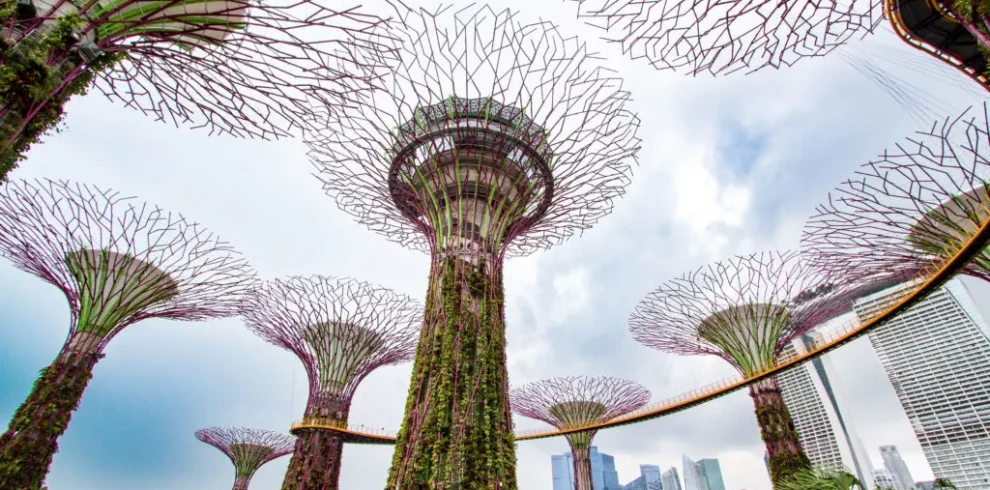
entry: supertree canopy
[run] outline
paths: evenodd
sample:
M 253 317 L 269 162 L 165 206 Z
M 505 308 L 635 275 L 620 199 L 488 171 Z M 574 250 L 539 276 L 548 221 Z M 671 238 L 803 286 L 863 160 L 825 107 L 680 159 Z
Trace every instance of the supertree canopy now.
M 236 252 L 203 228 L 178 216 L 107 190 L 65 182 L 41 181 L 10 181 L 0 188 L 0 254 L 22 269 L 60 288 L 66 294 L 72 315 L 67 341 L 51 365 L 43 369 L 26 401 L 15 412 L 7 431 L 0 438 L 0 479 L 8 489 L 39 489 L 56 450 L 58 437 L 65 431 L 107 343 L 125 327 L 148 318 L 198 320 L 235 315 L 256 281 L 254 272 Z
M 824 55 L 857 35 L 872 31 L 883 19 L 883 0 L 833 0 L 823 1 L 728 0 L 715 2 L 700 0 L 670 2 L 659 0 L 569 0 L 578 3 L 579 18 L 604 31 L 603 37 L 608 41 L 620 44 L 623 51 L 635 59 L 643 58 L 659 69 L 686 69 L 693 74 L 705 72 L 716 74 L 741 70 L 753 71 L 766 67 L 790 66 L 801 58 Z
M 344 438 L 331 427 L 346 425 L 352 398 L 360 382 L 377 367 L 410 360 L 414 354 L 422 317 L 422 305 L 406 296 L 361 281 L 318 276 L 269 281 L 261 287 L 246 306 L 243 315 L 250 329 L 269 342 L 292 352 L 299 358 L 307 372 L 310 390 L 304 417 L 311 425 L 327 427 L 298 429 L 294 452 L 283 485 L 283 490 L 326 490 L 337 489 Z
M 829 195 L 828 202 L 817 207 L 814 215 L 807 221 L 802 238 L 802 248 L 809 262 L 825 270 L 871 276 L 890 274 L 909 276 L 921 270 L 934 261 L 939 263 L 955 255 L 990 216 L 990 120 L 985 106 L 975 113 L 970 109 L 957 117 L 940 122 L 884 152 L 880 158 L 863 166 Z M 990 281 L 990 255 L 984 249 L 962 269 L 963 273 Z
M 268 138 L 290 135 L 313 97 L 332 107 L 355 92 L 370 89 L 377 70 L 384 67 L 380 56 L 362 56 L 373 51 L 381 19 L 354 9 L 340 11 L 324 8 L 317 0 L 175 0 L 159 2 L 144 0 L 0 0 L 0 180 L 23 158 L 30 145 L 60 122 L 66 100 L 94 85 L 111 99 L 153 115 L 156 119 L 208 128 L 211 133 L 226 133 L 234 136 Z M 360 52 L 353 49 L 355 45 L 371 48 Z
M 219 427 L 211 427 L 195 431 L 195 435 L 197 439 L 215 447 L 229 457 L 235 468 L 235 480 L 232 490 L 247 490 L 251 479 L 256 471 L 263 465 L 270 461 L 292 453 L 295 441 L 291 436 L 266 430 L 243 428 Z
M 637 383 L 618 378 L 602 377 L 562 377 L 531 383 L 513 390 L 510 396 L 512 408 L 518 414 L 546 422 L 559 429 L 572 429 L 602 423 L 640 408 L 650 400 L 650 392 Z M 573 433 L 566 435 L 573 457 L 573 469 L 575 477 L 575 490 L 592 490 L 592 482 L 590 452 L 591 442 L 597 430 Z
M 848 307 L 847 286 L 833 282 L 829 277 L 802 261 L 797 251 L 763 252 L 715 263 L 666 282 L 646 297 L 636 308 L 629 321 L 634 338 L 642 344 L 663 351 L 687 355 L 714 355 L 725 359 L 747 379 L 773 368 L 777 357 L 789 343 Z M 810 467 L 810 463 L 801 446 L 775 377 L 768 377 L 748 385 L 767 450 L 772 480 L 775 486 L 797 469 Z
M 388 488 L 462 488 L 515 490 L 515 457 L 506 369 L 502 259 L 547 248 L 590 226 L 611 210 L 612 201 L 624 192 L 640 142 L 637 138 L 638 119 L 625 108 L 629 98 L 618 79 L 600 65 L 600 58 L 575 38 L 566 37 L 550 22 L 524 23 L 514 12 L 483 6 L 416 10 L 388 1 L 394 10 L 389 33 L 394 40 L 395 71 L 383 80 L 384 90 L 369 94 L 363 103 L 341 109 L 326 127 L 316 127 L 309 145 L 326 189 L 340 207 L 376 231 L 401 244 L 430 252 L 432 262 L 425 317 L 403 421 L 388 482 Z

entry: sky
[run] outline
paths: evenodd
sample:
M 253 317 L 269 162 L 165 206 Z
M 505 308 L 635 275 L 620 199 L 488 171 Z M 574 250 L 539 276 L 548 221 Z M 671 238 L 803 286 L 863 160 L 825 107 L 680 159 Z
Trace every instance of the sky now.
M 513 386 L 553 376 L 601 374 L 626 377 L 644 384 L 658 401 L 733 374 L 721 359 L 667 355 L 637 344 L 628 333 L 627 317 L 639 300 L 662 282 L 713 261 L 737 254 L 797 246 L 803 221 L 839 182 L 888 146 L 933 123 L 905 110 L 839 55 L 804 61 L 791 68 L 717 78 L 655 71 L 645 63 L 625 60 L 618 48 L 596 41 L 596 32 L 577 21 L 570 3 L 494 0 L 495 5 L 518 8 L 524 17 L 554 19 L 566 33 L 583 36 L 609 58 L 609 65 L 625 78 L 642 125 L 643 150 L 628 192 L 596 227 L 556 248 L 506 262 L 506 295 L 509 374 Z M 113 188 L 197 220 L 242 251 L 264 278 L 316 274 L 355 277 L 423 299 L 429 257 L 403 248 L 360 226 L 325 196 L 299 141 L 245 141 L 162 124 L 91 94 L 69 102 L 66 130 L 38 144 L 11 177 L 68 179 Z M 129 327 L 109 344 L 55 457 L 48 480 L 50 490 L 189 490 L 227 488 L 233 481 L 233 469 L 220 452 L 194 439 L 194 430 L 219 424 L 285 431 L 302 413 L 307 391 L 301 365 L 290 353 L 267 344 L 233 318 L 197 323 L 149 320 Z M 762 460 L 763 448 L 749 396 L 741 391 L 669 417 L 598 433 L 594 444 L 614 457 L 623 484 L 638 476 L 638 464 L 681 467 L 681 456 L 719 458 L 727 490 L 769 490 L 770 482 Z M 30 389 L 38 371 L 52 360 L 65 340 L 70 314 L 59 290 L 0 261 L 0 420 L 8 420 Z M 848 415 L 879 465 L 879 445 L 896 444 L 917 481 L 933 477 L 868 340 L 861 339 L 833 353 L 834 381 L 848 402 Z M 867 56 L 889 52 L 920 91 L 941 95 L 934 113 L 945 118 L 980 100 L 962 77 L 932 76 L 923 54 L 900 44 L 887 32 L 855 43 L 849 51 Z M 378 369 L 362 383 L 352 404 L 351 423 L 398 428 L 411 370 L 407 364 Z M 383 488 L 392 451 L 391 447 L 348 445 L 344 452 L 340 489 Z M 518 443 L 519 490 L 550 489 L 550 455 L 568 451 L 564 438 Z M 289 459 L 284 457 L 261 468 L 252 484 L 254 490 L 278 488 Z M 519 429 L 543 427 L 542 423 L 517 417 Z M 983 290 L 976 303 L 990 298 Z

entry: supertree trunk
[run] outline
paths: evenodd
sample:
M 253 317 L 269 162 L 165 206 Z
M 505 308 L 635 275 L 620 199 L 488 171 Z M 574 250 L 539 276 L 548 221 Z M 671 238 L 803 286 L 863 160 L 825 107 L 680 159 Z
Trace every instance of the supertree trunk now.
M 812 465 L 801 445 L 792 419 L 786 406 L 776 378 L 771 377 L 749 385 L 750 394 L 753 399 L 758 423 L 761 429 L 761 435 L 767 450 L 772 483 L 776 487 L 800 469 L 811 469 Z
M 249 486 L 250 478 L 237 477 L 231 490 L 248 490 Z
M 591 471 L 590 448 L 591 440 L 594 433 L 581 433 L 573 435 L 567 436 L 571 449 L 573 459 L 574 483 L 574 490 L 593 490 L 593 483 Z
M 0 45 L 0 69 L 5 75 L 0 82 L 0 100 L 6 101 L 6 106 L 0 109 L 0 181 L 5 181 L 7 173 L 15 167 L 18 161 L 23 159 L 33 143 L 60 123 L 64 115 L 64 106 L 71 96 L 85 93 L 95 73 L 108 69 L 123 57 L 119 54 L 103 53 L 86 67 L 82 67 L 68 55 L 68 50 L 74 42 L 71 37 L 71 25 L 58 24 L 55 28 L 28 36 L 12 46 Z
M 316 429 L 305 429 L 298 433 L 294 449 L 281 490 L 336 490 L 338 486 L 344 438 L 338 432 Z M 305 416 L 330 419 L 346 423 L 350 402 L 348 398 L 330 397 L 315 399 L 312 408 L 307 409 Z
M 72 415 L 78 406 L 97 362 L 103 356 L 98 352 L 82 352 L 71 350 L 67 346 L 59 355 L 53 363 L 42 371 L 26 401 L 16 410 L 7 431 L 0 438 L 0 481 L 4 482 L 4 490 L 35 490 L 41 487 L 58 446 L 57 440 L 66 430 Z
M 515 448 L 507 389 L 502 271 L 500 265 L 474 264 L 458 257 L 448 256 L 435 263 L 431 272 L 423 329 L 414 366 L 405 418 L 396 445 L 404 450 L 396 450 L 387 485 L 387 490 L 466 489 L 515 490 Z

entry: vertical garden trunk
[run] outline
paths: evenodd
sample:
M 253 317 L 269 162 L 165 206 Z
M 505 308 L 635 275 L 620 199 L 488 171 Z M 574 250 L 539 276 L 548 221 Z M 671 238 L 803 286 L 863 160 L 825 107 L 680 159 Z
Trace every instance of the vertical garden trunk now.
M 776 378 L 770 377 L 750 385 L 750 394 L 754 401 L 757 419 L 761 430 L 761 435 L 766 447 L 772 483 L 776 488 L 781 481 L 788 479 L 798 470 L 812 468 L 811 464 L 801 445 L 792 419 L 782 397 Z
M 69 51 L 76 42 L 72 32 L 79 19 L 68 15 L 49 27 L 37 30 L 19 39 L 13 45 L 0 39 L 0 182 L 5 181 L 8 173 L 23 159 L 33 143 L 37 142 L 41 136 L 55 129 L 64 117 L 64 106 L 73 95 L 84 94 L 91 83 L 94 74 L 109 68 L 123 58 L 123 53 L 104 53 L 80 67 L 78 55 Z
M 432 269 L 423 326 L 406 406 L 406 415 L 399 434 L 386 490 L 515 490 L 515 446 L 508 400 L 502 274 L 500 265 L 475 265 L 458 257 L 448 256 L 435 262 Z
M 337 490 L 344 439 L 340 433 L 331 430 L 309 429 L 301 429 L 298 434 L 293 453 L 282 486 L 282 490 Z M 350 402 L 345 399 L 329 396 L 321 399 L 317 397 L 306 411 L 306 417 L 321 418 L 346 423 Z
M 250 478 L 240 477 L 236 477 L 232 490 L 248 490 L 248 486 L 249 484 Z
M 573 469 L 574 473 L 574 490 L 593 490 L 593 484 L 591 472 L 590 450 L 590 446 L 576 447 L 572 444 Z
M 26 401 L 16 410 L 7 431 L 0 437 L 0 479 L 4 490 L 36 490 L 41 487 L 58 446 L 57 440 L 66 430 L 73 412 L 78 407 L 84 391 L 91 377 L 94 366 L 102 356 L 99 352 L 81 352 L 64 349 L 54 362 L 42 371 Z

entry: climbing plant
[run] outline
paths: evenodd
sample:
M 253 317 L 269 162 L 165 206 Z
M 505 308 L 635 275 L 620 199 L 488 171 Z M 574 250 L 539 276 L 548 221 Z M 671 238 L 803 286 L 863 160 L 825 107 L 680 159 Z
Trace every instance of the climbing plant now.
M 65 16 L 56 21 L 53 27 L 43 32 L 37 31 L 22 38 L 15 44 L 0 43 L 0 101 L 4 102 L 0 114 L 0 182 L 5 181 L 7 174 L 26 158 L 26 153 L 42 136 L 57 130 L 64 117 L 64 106 L 72 96 L 85 94 L 94 75 L 110 68 L 124 58 L 124 53 L 105 52 L 84 65 L 74 47 L 77 41 L 72 32 L 83 22 L 76 16 Z M 6 12 L 6 6 L 0 15 Z
M 428 293 L 425 317 L 406 406 L 407 414 L 397 439 L 397 445 L 417 446 L 418 451 L 396 451 L 390 471 L 387 488 L 411 489 L 512 490 L 516 489 L 515 470 L 515 447 L 508 404 L 502 279 L 501 272 L 473 264 L 455 256 L 447 256 L 434 265 Z

